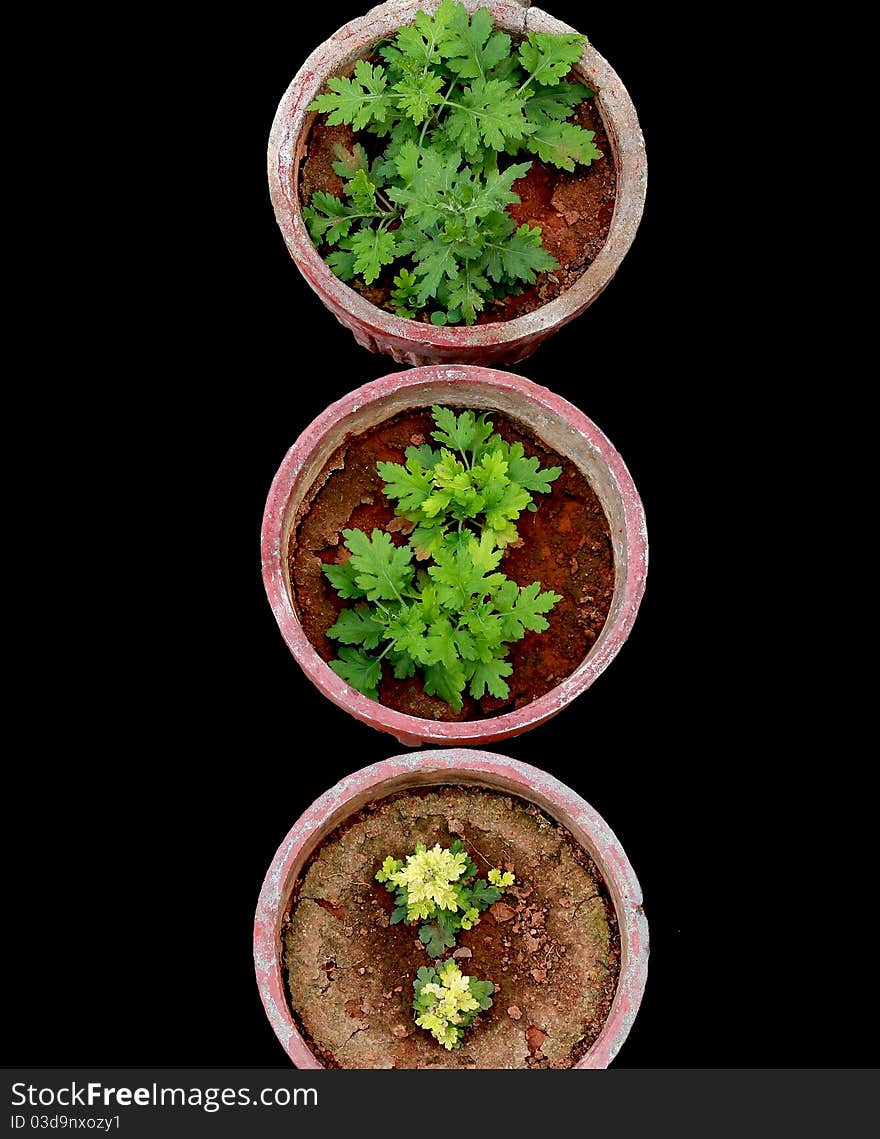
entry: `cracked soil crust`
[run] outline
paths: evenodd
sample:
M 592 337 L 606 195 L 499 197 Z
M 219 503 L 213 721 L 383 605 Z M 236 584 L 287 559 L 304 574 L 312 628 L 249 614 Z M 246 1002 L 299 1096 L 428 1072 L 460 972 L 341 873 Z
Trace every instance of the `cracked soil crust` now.
M 596 1039 L 610 1011 L 619 972 L 619 937 L 613 908 L 599 870 L 565 830 L 527 801 L 491 791 L 453 786 L 399 793 L 367 806 L 321 843 L 295 886 L 282 931 L 283 959 L 291 1008 L 300 1030 L 326 1066 L 344 1068 L 570 1068 Z M 419 841 L 446 846 L 461 836 L 483 875 L 490 864 L 514 871 L 517 881 L 471 930 L 459 934 L 457 948 L 471 951 L 457 960 L 464 973 L 495 982 L 494 1006 L 475 1021 L 458 1050 L 448 1052 L 412 1021 L 412 981 L 419 966 L 432 963 L 411 926 L 389 925 L 392 897 L 373 877 L 386 855 L 405 856 Z
M 524 426 L 497 412 L 489 413 L 496 431 L 508 442 L 521 441 L 527 456 L 537 455 L 543 468 L 559 465 L 563 470 L 548 494 L 535 494 L 536 512 L 524 511 L 517 523 L 520 541 L 507 548 L 499 569 L 522 587 L 537 581 L 563 598 L 547 616 L 551 626 L 542 633 L 531 632 L 510 647 L 509 659 L 515 671 L 508 681 L 510 695 L 503 699 L 486 694 L 478 701 L 467 695 L 458 714 L 442 700 L 425 693 L 420 676 L 397 681 L 387 666 L 378 690 L 381 704 L 404 713 L 431 720 L 473 720 L 497 715 L 530 704 L 575 671 L 592 648 L 605 623 L 613 595 L 615 572 L 609 525 L 598 498 L 581 470 L 546 446 Z M 336 658 L 339 645 L 325 636 L 344 605 L 323 574 L 321 564 L 341 562 L 349 556 L 342 543 L 343 528 L 359 528 L 368 534 L 375 528 L 389 530 L 396 545 L 407 543 L 390 501 L 385 498 L 376 465 L 381 459 L 403 463 L 408 446 L 430 440 L 434 424 L 429 409 L 406 412 L 346 441 L 330 459 L 310 490 L 291 535 L 288 559 L 296 609 L 306 634 L 325 662 Z

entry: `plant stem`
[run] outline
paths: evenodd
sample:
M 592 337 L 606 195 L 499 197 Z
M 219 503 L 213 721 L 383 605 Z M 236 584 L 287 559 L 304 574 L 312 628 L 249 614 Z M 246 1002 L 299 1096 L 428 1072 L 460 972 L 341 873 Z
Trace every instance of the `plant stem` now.
M 421 132 L 419 142 L 419 149 L 422 145 L 428 128 L 432 123 L 436 124 L 439 120 L 439 111 L 432 111 L 426 119 Z M 458 81 L 456 79 L 452 79 L 442 97 L 442 101 L 438 106 L 454 105 L 448 103 L 448 97 L 456 86 Z

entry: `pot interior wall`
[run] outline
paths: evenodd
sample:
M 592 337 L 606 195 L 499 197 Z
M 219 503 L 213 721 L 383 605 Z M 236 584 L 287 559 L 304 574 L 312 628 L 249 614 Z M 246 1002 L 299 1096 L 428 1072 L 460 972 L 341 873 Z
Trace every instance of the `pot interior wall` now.
M 383 799 L 399 791 L 439 785 L 467 785 L 508 793 L 537 806 L 566 829 L 587 852 L 601 874 L 615 909 L 620 937 L 621 953 L 620 976 L 625 977 L 629 970 L 631 952 L 628 939 L 627 923 L 624 919 L 624 902 L 615 883 L 615 878 L 589 832 L 573 817 L 541 793 L 539 786 L 530 786 L 527 791 L 522 784 L 499 774 L 447 768 L 402 773 L 383 780 L 380 785 L 370 787 L 346 799 L 339 807 L 331 811 L 315 827 L 304 843 L 285 880 L 279 884 L 278 907 L 276 915 L 275 942 L 276 957 L 280 964 L 282 954 L 281 924 L 293 888 L 305 864 L 323 839 L 368 803 Z M 613 1015 L 620 991 L 619 985 L 609 1016 Z
M 286 505 L 282 535 L 282 550 L 288 550 L 292 531 L 309 504 L 309 492 L 330 457 L 349 437 L 366 431 L 405 411 L 438 403 L 498 412 L 526 424 L 537 437 L 580 469 L 597 495 L 608 520 L 614 554 L 615 584 L 608 616 L 601 633 L 575 674 L 601 648 L 619 616 L 625 591 L 627 560 L 624 505 L 616 482 L 594 444 L 564 420 L 522 394 L 486 382 L 468 380 L 452 386 L 442 381 L 431 381 L 391 392 L 360 407 L 337 420 L 317 439 L 310 458 L 297 474 Z M 293 592 L 288 561 L 284 558 L 284 582 L 294 613 Z

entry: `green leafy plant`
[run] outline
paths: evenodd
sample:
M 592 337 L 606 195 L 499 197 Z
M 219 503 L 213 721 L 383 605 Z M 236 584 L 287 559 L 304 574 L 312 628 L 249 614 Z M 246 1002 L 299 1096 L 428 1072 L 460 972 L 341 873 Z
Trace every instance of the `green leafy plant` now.
M 565 79 L 587 42 L 582 35 L 531 32 L 515 51 L 510 36 L 497 30 L 486 7 L 469 16 L 463 4 L 443 0 L 433 17 L 422 11 L 377 51 L 383 62 L 357 61 L 352 78 L 332 77 L 310 108 L 327 114 L 330 126 L 345 123 L 379 141 L 372 161 L 360 142 L 349 149 L 337 144 L 335 170 L 345 183 L 342 198 L 319 190 L 303 212 L 314 243 L 327 248 L 326 261 L 344 282 L 359 277 L 369 285 L 390 265 L 398 266 L 390 299 L 399 316 L 413 317 L 430 307 L 434 324 L 473 323 L 488 300 L 508 295 L 535 281 L 538 273 L 560 268 L 555 258 L 542 247 L 541 228 L 515 224 L 505 207 L 520 201 L 512 185 L 528 173 L 532 161 L 510 162 L 524 153 L 568 171 L 601 156 L 590 132 L 568 121 L 577 106 L 594 93 L 583 84 Z
M 465 1031 L 480 1011 L 490 1008 L 495 987 L 491 981 L 483 981 L 464 975 L 454 961 L 449 960 L 436 967 L 421 966 L 413 982 L 415 1021 L 418 1026 L 429 1031 L 449 1051 L 459 1046 Z
M 419 938 L 430 956 L 438 957 L 455 945 L 458 931 L 471 929 L 478 921 L 480 913 L 499 900 L 503 891 L 515 883 L 512 872 L 490 869 L 487 880 L 477 877 L 477 867 L 466 851 L 463 842 L 457 839 L 446 849 L 437 844 L 430 850 L 422 843 L 417 844 L 414 853 L 401 860 L 388 856 L 374 878 L 394 894 L 395 906 L 389 923 L 419 923 Z
M 487 416 L 434 406 L 435 438 L 441 448 L 424 445 L 406 448 L 406 463 L 379 462 L 385 496 L 396 503 L 396 513 L 412 527 L 407 546 L 395 546 L 389 533 L 374 529 L 369 537 L 357 528 L 342 531 L 350 558 L 340 565 L 324 564 L 323 571 L 341 598 L 356 603 L 342 610 L 326 634 L 344 645 L 329 666 L 355 689 L 376 700 L 385 658 L 399 680 L 421 673 L 426 691 L 461 711 L 465 689 L 477 700 L 487 691 L 498 699 L 509 696 L 509 645 L 521 639 L 527 630 L 542 632 L 550 626 L 545 616 L 562 597 L 553 591 L 542 591 L 538 581 L 522 588 L 497 570 L 506 545 L 517 539 L 516 521 L 523 510 L 537 510 L 532 493 L 548 493 L 562 468 L 541 469 L 537 457 L 526 458 L 521 443 L 508 444 L 495 432 Z M 432 561 L 424 570 L 418 562 Z

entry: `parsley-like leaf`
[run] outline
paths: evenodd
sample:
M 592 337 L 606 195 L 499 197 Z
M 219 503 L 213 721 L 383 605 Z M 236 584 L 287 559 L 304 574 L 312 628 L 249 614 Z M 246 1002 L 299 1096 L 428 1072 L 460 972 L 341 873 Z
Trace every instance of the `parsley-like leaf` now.
M 582 83 L 565 81 L 552 86 L 541 87 L 532 91 L 526 104 L 525 113 L 529 121 L 537 125 L 549 122 L 560 122 L 566 120 L 578 104 L 593 96 L 593 91 Z
M 510 480 L 530 491 L 535 491 L 541 493 L 549 493 L 551 489 L 551 483 L 557 479 L 562 472 L 561 468 L 557 466 L 541 470 L 537 456 L 525 457 L 523 445 L 517 442 L 509 446 L 507 455 L 509 468 Z
M 436 427 L 431 433 L 432 438 L 452 449 L 463 453 L 469 451 L 473 447 L 476 437 L 476 417 L 472 411 L 467 410 L 458 415 L 450 409 L 436 405 L 431 408 Z
M 403 513 L 419 509 L 432 490 L 432 479 L 416 457 L 408 458 L 405 466 L 391 462 L 379 462 L 376 467 L 385 484 L 383 489 L 386 497 L 397 500 L 399 510 Z
M 493 23 L 491 15 L 487 8 L 483 8 L 474 13 L 470 20 L 463 5 L 458 4 L 451 34 L 444 46 L 443 54 L 451 71 L 461 79 L 485 79 L 490 71 L 510 54 L 511 41 L 507 34 L 493 31 Z
M 323 239 L 332 244 L 338 243 L 339 239 L 348 235 L 354 220 L 355 210 L 337 197 L 324 191 L 317 191 L 313 194 L 310 204 L 303 209 L 303 216 L 313 240 L 318 241 Z
M 538 155 L 541 160 L 566 170 L 573 171 L 576 163 L 588 165 L 595 159 L 603 157 L 593 141 L 595 133 L 570 123 L 546 123 L 535 130 L 526 141 L 527 147 Z
M 543 614 L 551 610 L 558 601 L 562 600 L 561 596 L 552 591 L 541 592 L 540 583 L 535 582 L 521 589 L 513 582 L 507 581 L 495 592 L 494 601 L 502 619 L 505 640 L 519 640 L 524 636 L 526 630 L 542 632 L 550 626 Z
M 449 0 L 443 0 L 433 16 L 423 11 L 417 13 L 412 24 L 401 27 L 392 48 L 383 50 L 382 54 L 390 63 L 400 65 L 402 61 L 427 67 L 438 61 L 443 53 L 444 46 L 449 41 L 456 8 L 461 6 L 453 3 Z
M 463 704 L 462 693 L 466 683 L 465 675 L 462 670 L 450 671 L 443 663 L 438 663 L 427 666 L 424 671 L 424 686 L 426 694 L 437 696 L 451 706 L 456 712 L 461 711 Z
M 435 565 L 429 567 L 428 573 L 438 585 L 438 596 L 442 605 L 458 610 L 466 607 L 471 597 L 485 597 L 501 584 L 501 575 L 486 575 L 486 571 L 479 566 L 475 565 L 469 548 L 461 548 L 457 549 L 444 546 L 435 555 Z
M 416 672 L 416 664 L 408 653 L 390 652 L 387 659 L 392 668 L 393 674 L 396 679 L 406 679 L 414 676 Z
M 350 560 L 338 565 L 326 564 L 322 566 L 323 572 L 342 599 L 357 599 L 366 597 L 366 592 L 356 583 L 356 571 Z
M 486 1010 L 491 1007 L 493 1003 L 491 995 L 494 991 L 495 987 L 491 981 L 484 981 L 471 977 L 469 980 L 469 989 L 471 994 L 478 1003 L 481 1010 Z
M 352 209 L 358 211 L 362 214 L 370 214 L 376 212 L 376 185 L 372 181 L 365 169 L 358 169 L 345 187 L 346 196 L 350 198 Z
M 373 123 L 383 124 L 392 105 L 390 94 L 386 89 L 385 70 L 380 66 L 373 66 L 363 59 L 355 64 L 354 78 L 332 77 L 327 82 L 330 91 L 316 97 L 309 109 L 328 113 L 328 125 L 351 124 L 357 131 Z
M 525 100 L 505 81 L 494 79 L 476 79 L 453 104 L 445 128 L 449 138 L 460 145 L 467 154 L 475 154 L 483 145 L 500 152 L 509 144 L 524 139 L 533 129 L 524 115 Z
M 442 956 L 445 950 L 455 945 L 455 938 L 454 934 L 444 929 L 435 921 L 422 926 L 419 930 L 419 937 L 431 957 L 436 958 Z
M 577 34 L 562 34 L 530 32 L 527 38 L 521 45 L 519 51 L 519 59 L 533 81 L 546 86 L 554 85 L 570 71 L 573 64 L 580 58 L 587 38 Z
M 346 546 L 351 552 L 350 563 L 353 569 L 357 586 L 362 589 L 370 601 L 385 600 L 401 600 L 401 594 L 412 580 L 413 572 L 411 564 L 412 552 L 409 547 L 395 547 L 389 534 L 377 529 L 373 530 L 370 539 L 358 529 L 347 529 L 343 531 Z
M 405 665 L 407 672 L 414 659 L 422 660 L 426 655 L 425 636 L 427 625 L 423 607 L 419 604 L 403 605 L 398 612 L 387 620 L 387 636 L 392 639 L 397 652 L 408 659 L 409 663 Z
M 378 700 L 377 686 L 381 678 L 381 662 L 376 658 L 371 657 L 361 649 L 345 647 L 339 650 L 338 658 L 330 662 L 331 669 L 356 690 L 373 699 Z
M 410 543 L 418 560 L 423 561 L 433 556 L 442 547 L 447 531 L 447 525 L 442 522 L 430 523 L 422 522 L 414 530 L 410 538 Z
M 332 164 L 334 172 L 344 179 L 351 179 L 360 171 L 369 172 L 369 163 L 366 152 L 361 144 L 357 143 L 350 149 L 340 142 L 335 142 L 332 148 L 337 160 Z
M 404 268 L 393 278 L 394 288 L 391 293 L 391 300 L 395 305 L 398 315 L 410 315 L 417 306 L 417 298 L 419 289 L 417 279 L 412 272 Z
M 488 257 L 487 272 L 494 281 L 519 280 L 531 284 L 536 280 L 536 274 L 561 268 L 555 257 L 542 247 L 540 227 L 531 228 L 524 222 L 504 243 L 487 244 Z
M 489 885 L 484 879 L 477 879 L 472 885 L 471 904 L 483 911 L 500 899 L 501 895 L 499 890 L 494 887 Z
M 509 687 L 503 678 L 512 675 L 513 667 L 508 661 L 500 659 L 494 659 L 489 662 L 476 662 L 470 677 L 469 692 L 476 699 L 482 698 L 487 688 L 492 696 L 503 699 L 509 697 Z
M 443 101 L 442 90 L 445 85 L 442 75 L 433 75 L 405 74 L 394 86 L 393 90 L 397 97 L 398 106 L 415 124 L 420 124 L 427 118 L 432 108 Z
M 365 226 L 351 238 L 352 251 L 355 255 L 354 270 L 363 274 L 365 282 L 369 284 L 378 277 L 383 266 L 395 261 L 395 237 L 392 231 L 375 230 Z
M 326 632 L 329 637 L 351 645 L 361 645 L 366 649 L 375 649 L 387 631 L 384 622 L 376 620 L 369 612 L 353 608 L 346 608 L 341 611 L 336 621 Z
M 340 242 L 340 248 L 328 255 L 327 262 L 332 271 L 343 281 L 351 281 L 355 276 L 355 255 L 349 248 L 343 248 Z

